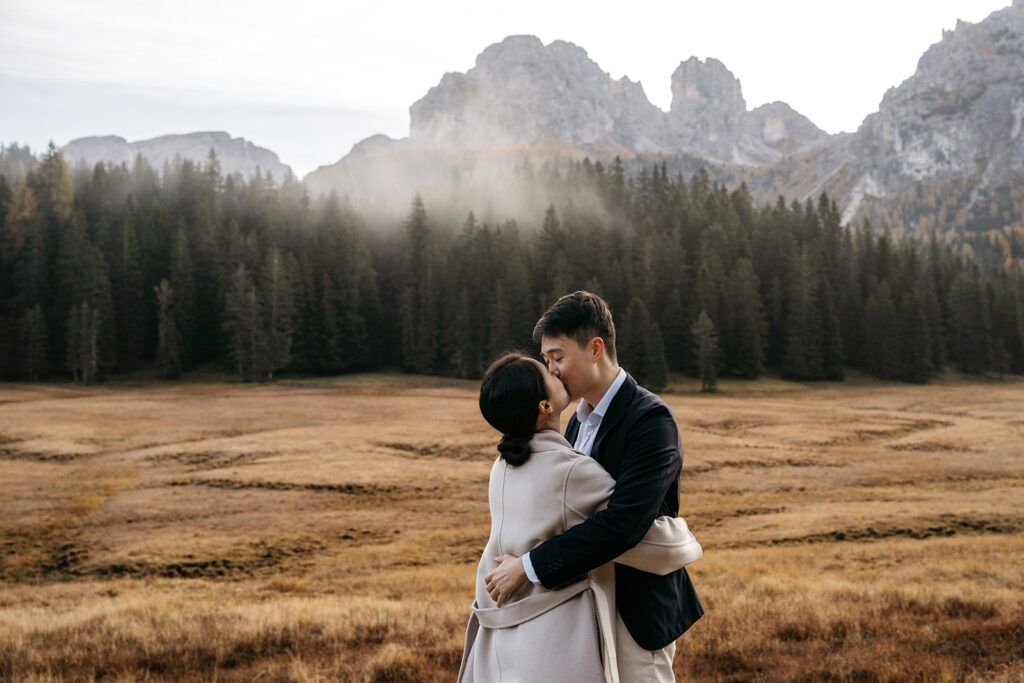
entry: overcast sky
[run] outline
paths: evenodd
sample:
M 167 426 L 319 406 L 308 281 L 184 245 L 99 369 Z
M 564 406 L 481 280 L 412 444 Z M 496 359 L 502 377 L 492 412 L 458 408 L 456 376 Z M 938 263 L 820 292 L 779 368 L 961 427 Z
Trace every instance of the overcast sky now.
M 545 41 L 566 40 L 581 46 L 608 73 L 641 81 L 650 100 L 665 110 L 670 105 L 670 73 L 689 56 L 718 58 L 740 79 L 749 109 L 773 100 L 785 101 L 829 133 L 855 130 L 866 115 L 875 111 L 885 91 L 913 74 L 919 56 L 959 19 L 975 23 L 1009 4 L 1009 0 L 736 0 L 596 2 L 440 0 L 434 2 L 267 0 L 0 0 L 0 142 L 28 144 L 39 152 L 51 138 L 58 146 L 81 136 L 114 134 L 132 141 L 172 133 L 220 129 L 275 151 L 300 177 L 320 165 L 334 163 L 358 141 L 376 132 L 403 138 L 409 130 L 408 107 L 450 71 L 467 71 L 483 48 L 512 34 L 533 34 Z

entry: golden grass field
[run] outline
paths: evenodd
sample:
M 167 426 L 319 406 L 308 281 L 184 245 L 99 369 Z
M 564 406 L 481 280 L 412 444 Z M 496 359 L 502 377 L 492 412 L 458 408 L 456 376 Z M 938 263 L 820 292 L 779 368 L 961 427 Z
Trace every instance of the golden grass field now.
M 497 437 L 478 415 L 474 382 L 385 375 L 255 385 L 202 381 L 163 384 L 144 380 L 96 386 L 0 384 L 0 681 L 450 681 L 457 671 L 478 556 L 489 532 L 485 485 Z M 691 572 L 708 614 L 679 641 L 675 665 L 680 680 L 719 681 L 832 680 L 1021 681 L 1024 672 L 1024 381 L 971 381 L 949 377 L 929 386 L 894 385 L 856 379 L 840 384 L 722 382 L 718 395 L 701 395 L 691 380 L 679 380 L 664 396 L 678 418 L 686 451 L 681 510 L 706 550 Z

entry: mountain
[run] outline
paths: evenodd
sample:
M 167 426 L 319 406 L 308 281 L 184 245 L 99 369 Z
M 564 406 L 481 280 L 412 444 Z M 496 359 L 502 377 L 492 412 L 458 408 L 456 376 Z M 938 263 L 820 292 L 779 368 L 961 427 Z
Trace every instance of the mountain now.
M 662 154 L 686 153 L 699 155 L 711 161 L 744 165 L 762 165 L 773 162 L 787 155 L 805 151 L 829 137 L 809 120 L 784 103 L 774 102 L 748 112 L 739 80 L 718 60 L 710 58 L 703 62 L 693 57 L 678 66 L 671 78 L 672 100 L 667 120 L 673 137 L 672 143 L 658 150 Z
M 838 199 L 846 222 L 876 215 L 890 217 L 885 207 L 907 206 L 926 188 L 929 194 L 948 194 L 955 185 L 963 200 L 948 213 L 965 215 L 981 197 L 1018 184 L 1024 169 L 1024 137 L 1021 133 L 1024 120 L 1024 0 L 1015 0 L 1012 5 L 975 24 L 960 22 L 922 55 L 913 75 L 885 93 L 877 112 L 868 116 L 853 135 L 833 136 L 803 156 L 786 160 L 754 173 L 750 183 L 760 185 L 766 176 L 788 196 L 800 197 L 824 190 Z M 919 210 L 901 211 L 912 229 L 920 216 L 936 207 L 921 206 Z
M 673 101 L 668 113 L 649 102 L 641 84 L 625 77 L 615 80 L 591 60 L 584 49 L 562 40 L 545 45 L 534 36 L 511 36 L 484 49 L 469 72 L 444 74 L 439 83 L 410 107 L 410 136 L 397 141 L 378 134 L 357 144 L 347 156 L 306 176 L 307 186 L 313 194 L 337 190 L 361 206 L 368 203 L 382 209 L 397 198 L 403 208 L 415 191 L 428 200 L 461 210 L 480 197 L 492 208 L 513 208 L 521 194 L 536 195 L 523 187 L 511 188 L 509 179 L 524 164 L 534 166 L 588 156 L 607 160 L 617 155 L 628 160 L 640 155 L 678 155 L 743 166 L 762 165 L 808 149 L 829 137 L 810 121 L 780 101 L 748 112 L 739 81 L 720 61 L 691 59 L 680 64 L 672 78 Z M 456 191 L 451 180 L 460 181 Z
M 417 147 L 452 148 L 490 147 L 513 144 L 567 144 L 589 149 L 614 148 L 637 151 L 656 151 L 664 147 L 669 137 L 663 112 L 649 102 L 641 85 L 625 78 L 615 81 L 587 56 L 584 50 L 568 42 L 556 41 L 547 46 L 534 36 L 512 36 L 484 50 L 477 58 L 475 67 L 465 74 L 449 73 L 421 99 L 410 107 L 410 142 Z
M 921 180 L 944 182 L 977 174 L 976 190 L 1012 183 L 1024 168 L 1024 137 L 1020 136 L 1024 114 L 1024 0 L 1015 0 L 1012 6 L 994 13 L 978 24 L 960 23 L 922 56 L 914 75 L 885 94 L 878 112 L 867 118 L 850 145 L 858 178 L 847 201 L 847 215 L 851 217 L 862 199 L 894 197 Z
M 280 161 L 276 153 L 256 145 L 242 138 L 232 138 L 227 132 L 199 132 L 189 134 L 168 135 L 129 143 L 123 138 L 115 136 L 95 136 L 76 139 L 63 146 L 61 150 L 65 159 L 72 163 L 80 163 L 92 168 L 97 162 L 132 165 L 136 156 L 140 155 L 159 171 L 165 163 L 171 163 L 176 156 L 199 163 L 206 163 L 211 149 L 216 153 L 223 174 L 239 172 L 247 178 L 258 170 L 263 174 L 269 172 L 276 182 L 281 182 L 292 170 Z
M 511 36 L 485 49 L 467 73 L 448 73 L 410 108 L 410 136 L 399 141 L 377 135 L 356 145 L 348 156 L 307 176 L 307 185 L 314 194 L 334 189 L 358 202 L 406 204 L 416 190 L 437 204 L 471 209 L 476 196 L 492 205 L 509 205 L 526 190 L 512 181 L 518 167 L 562 163 L 588 156 L 606 161 L 618 154 L 629 166 L 666 159 L 670 169 L 689 169 L 696 158 L 705 160 L 714 179 L 733 184 L 744 180 L 759 201 L 771 201 L 780 194 L 800 201 L 827 191 L 840 204 L 845 222 L 868 219 L 911 229 L 924 225 L 956 230 L 981 225 L 975 214 L 1007 213 L 1007 199 L 997 206 L 997 195 L 1013 194 L 1024 173 L 1024 0 L 1018 0 L 976 24 L 960 22 L 922 55 L 914 74 L 884 95 L 878 109 L 853 133 L 828 135 L 782 101 L 747 110 L 739 80 L 718 59 L 682 61 L 671 77 L 672 103 L 667 113 L 649 102 L 640 82 L 611 78 L 580 47 L 560 40 L 546 45 L 533 36 Z

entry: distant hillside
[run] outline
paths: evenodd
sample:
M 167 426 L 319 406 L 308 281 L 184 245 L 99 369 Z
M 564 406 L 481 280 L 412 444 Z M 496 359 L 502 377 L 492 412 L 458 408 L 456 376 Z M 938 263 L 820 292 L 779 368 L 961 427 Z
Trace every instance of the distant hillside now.
M 276 153 L 256 145 L 242 138 L 232 138 L 227 132 L 196 132 L 198 133 L 168 135 L 129 143 L 123 138 L 116 136 L 95 136 L 76 139 L 63 146 L 61 150 L 66 160 L 73 164 L 83 164 L 90 167 L 99 162 L 131 165 L 139 154 L 158 170 L 166 163 L 172 162 L 175 156 L 201 163 L 206 163 L 211 148 L 215 153 L 224 174 L 240 173 L 247 178 L 258 171 L 262 174 L 269 172 L 276 182 L 282 182 L 291 169 L 280 161 Z

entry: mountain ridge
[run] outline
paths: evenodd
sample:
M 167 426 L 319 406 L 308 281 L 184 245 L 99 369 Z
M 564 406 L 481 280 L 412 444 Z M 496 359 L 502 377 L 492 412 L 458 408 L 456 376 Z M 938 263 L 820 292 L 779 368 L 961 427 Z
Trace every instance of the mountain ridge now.
M 290 167 L 282 163 L 276 153 L 268 149 L 260 147 L 241 137 L 235 138 L 223 131 L 201 131 L 182 134 L 170 134 L 129 142 L 125 138 L 115 135 L 82 137 L 71 141 L 61 148 L 63 156 L 71 163 L 79 163 L 91 168 L 98 162 L 131 165 L 139 154 L 153 166 L 158 169 L 178 156 L 200 164 L 206 163 L 211 149 L 216 153 L 223 174 L 240 173 L 247 178 L 258 170 L 263 174 L 270 173 L 276 182 L 281 182 L 291 171 Z

